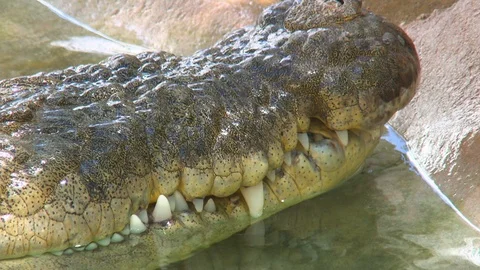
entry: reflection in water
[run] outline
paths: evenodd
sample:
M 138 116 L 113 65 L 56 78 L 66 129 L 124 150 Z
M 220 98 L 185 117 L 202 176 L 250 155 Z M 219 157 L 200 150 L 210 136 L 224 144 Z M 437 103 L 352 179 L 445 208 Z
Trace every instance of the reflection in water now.
M 252 236 L 248 230 L 198 253 L 184 261 L 172 265 L 167 269 L 374 269 L 438 269 L 453 268 L 468 269 L 480 264 L 480 236 L 451 210 L 406 161 L 406 156 L 394 149 L 399 147 L 404 150 L 401 144 L 393 145 L 383 140 L 371 158 L 369 158 L 362 173 L 338 189 L 290 208 L 264 221 L 265 234 L 252 242 Z M 387 137 L 389 141 L 403 141 L 390 131 Z
M 400 142 L 395 146 L 383 139 L 366 163 L 363 172 L 339 188 L 285 210 L 219 243 L 198 252 L 186 260 L 164 266 L 178 259 L 169 248 L 177 249 L 188 248 L 190 238 L 204 237 L 194 231 L 163 244 L 164 235 L 152 229 L 139 236 L 130 236 L 128 240 L 89 252 L 78 252 L 69 256 L 44 255 L 0 262 L 0 269 L 18 269 L 19 264 L 25 269 L 38 269 L 38 265 L 52 269 L 63 269 L 66 264 L 69 269 L 154 269 L 160 267 L 168 269 L 453 269 L 470 269 L 480 266 L 480 235 L 448 206 L 417 173 L 407 160 L 405 155 L 394 148 L 402 148 L 400 139 L 390 132 L 387 137 L 389 141 Z M 220 232 L 211 235 L 216 237 Z

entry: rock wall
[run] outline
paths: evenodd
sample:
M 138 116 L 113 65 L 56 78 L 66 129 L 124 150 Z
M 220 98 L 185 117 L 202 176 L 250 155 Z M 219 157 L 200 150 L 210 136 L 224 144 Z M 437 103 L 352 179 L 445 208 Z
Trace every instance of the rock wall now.
M 185 0 L 181 1 L 163 0 L 130 0 L 120 1 L 98 0 L 67 1 L 59 0 L 46 0 L 51 4 L 71 16 L 87 24 L 100 31 L 123 41 L 135 43 L 156 50 L 162 50 L 182 55 L 188 55 L 201 48 L 205 48 L 211 45 L 232 29 L 240 28 L 253 23 L 264 8 L 276 0 L 226 0 L 222 1 L 214 0 Z
M 440 188 L 455 204 L 468 217 L 476 224 L 480 226 L 480 26 L 480 0 L 460 0 L 450 8 L 442 12 L 435 12 L 424 20 L 417 20 L 406 26 L 406 30 L 412 38 L 417 47 L 422 64 L 422 81 L 416 96 L 411 103 L 391 120 L 391 124 L 407 139 L 409 146 L 422 166 L 430 172 Z

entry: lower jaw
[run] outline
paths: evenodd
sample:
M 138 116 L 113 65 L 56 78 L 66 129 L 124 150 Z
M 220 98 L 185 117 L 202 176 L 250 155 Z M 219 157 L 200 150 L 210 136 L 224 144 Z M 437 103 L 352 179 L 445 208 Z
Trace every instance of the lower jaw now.
M 152 253 L 148 255 L 133 256 L 131 260 L 142 260 L 141 256 L 146 256 L 154 261 L 156 265 L 164 265 L 187 257 L 196 250 L 201 249 L 226 238 L 244 229 L 250 225 L 290 206 L 328 191 L 341 184 L 359 171 L 365 158 L 369 156 L 378 142 L 381 132 L 381 128 L 370 131 L 348 131 L 349 143 L 344 147 L 345 161 L 337 169 L 332 171 L 308 170 L 298 173 L 302 161 L 308 160 L 312 161 L 312 157 L 299 140 L 296 150 L 287 153 L 288 157 L 282 166 L 275 171 L 275 178 L 271 175 L 253 187 L 243 188 L 230 196 L 222 198 L 213 196 L 208 197 L 200 202 L 186 202 L 179 191 L 161 200 L 170 202 L 166 205 L 161 206 L 163 215 L 154 214 L 155 204 L 150 205 L 148 209 L 139 212 L 130 218 L 130 224 L 126 226 L 124 230 L 102 240 L 57 251 L 51 252 L 56 255 L 67 254 L 75 256 L 64 256 L 54 257 L 59 261 L 70 261 L 74 264 L 90 264 L 94 257 L 103 258 L 114 258 L 121 254 Z M 260 206 L 245 197 L 251 196 L 258 197 L 259 193 L 263 198 Z M 86 250 L 97 250 L 91 253 L 78 252 Z M 308 138 L 312 139 L 313 135 L 308 133 Z M 122 242 L 114 245 L 110 244 L 116 242 Z M 100 248 L 109 244 L 108 248 Z M 337 143 L 343 144 L 340 139 Z

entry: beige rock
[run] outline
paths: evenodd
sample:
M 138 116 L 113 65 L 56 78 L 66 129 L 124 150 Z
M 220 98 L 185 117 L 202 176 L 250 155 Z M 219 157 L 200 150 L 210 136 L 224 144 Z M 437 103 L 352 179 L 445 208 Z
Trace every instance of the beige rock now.
M 391 124 L 404 135 L 410 148 L 420 163 L 433 177 L 440 188 L 473 223 L 480 226 L 480 71 L 480 7 L 480 0 L 461 0 L 443 12 L 435 12 L 427 19 L 414 22 L 406 26 L 407 31 L 416 44 L 422 64 L 422 82 L 417 94 L 411 103 L 391 120 Z
M 97 0 L 68 1 L 58 0 L 47 0 L 51 4 L 73 17 L 88 24 L 98 30 L 121 40 L 138 44 L 154 50 L 162 50 L 183 55 L 191 54 L 200 48 L 208 47 L 232 29 L 239 28 L 253 23 L 264 8 L 276 0 L 226 0 L 222 1 L 214 0 L 187 0 L 183 1 L 161 0 L 131 0 L 119 1 Z
M 428 16 L 433 10 L 437 9 L 441 9 L 449 7 L 458 0 L 455 0 L 404 0 L 400 1 L 396 0 L 363 0 L 363 7 L 377 14 L 384 16 L 389 20 L 394 23 L 398 24 L 405 23 L 409 23 L 414 20 L 421 16 Z

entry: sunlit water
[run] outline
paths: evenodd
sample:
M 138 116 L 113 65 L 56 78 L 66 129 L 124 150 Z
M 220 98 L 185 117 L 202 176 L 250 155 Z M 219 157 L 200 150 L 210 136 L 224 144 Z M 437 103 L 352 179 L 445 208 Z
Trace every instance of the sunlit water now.
M 380 144 L 372 157 L 368 159 L 364 171 L 359 175 L 338 189 L 290 208 L 226 240 L 194 254 L 185 260 L 162 268 L 168 269 L 453 269 L 471 269 L 480 266 L 480 234 L 465 222 L 418 173 L 408 160 L 407 151 L 401 138 L 390 132 Z M 106 56 L 98 54 L 77 53 L 56 46 L 56 41 L 68 40 L 80 36 L 84 37 L 95 36 L 84 29 L 55 17 L 49 10 L 33 1 L 18 1 L 0 0 L 0 18 L 2 22 L 0 29 L 0 79 L 45 70 L 50 70 L 83 63 L 96 62 Z M 114 268 L 123 269 L 120 260 Z

